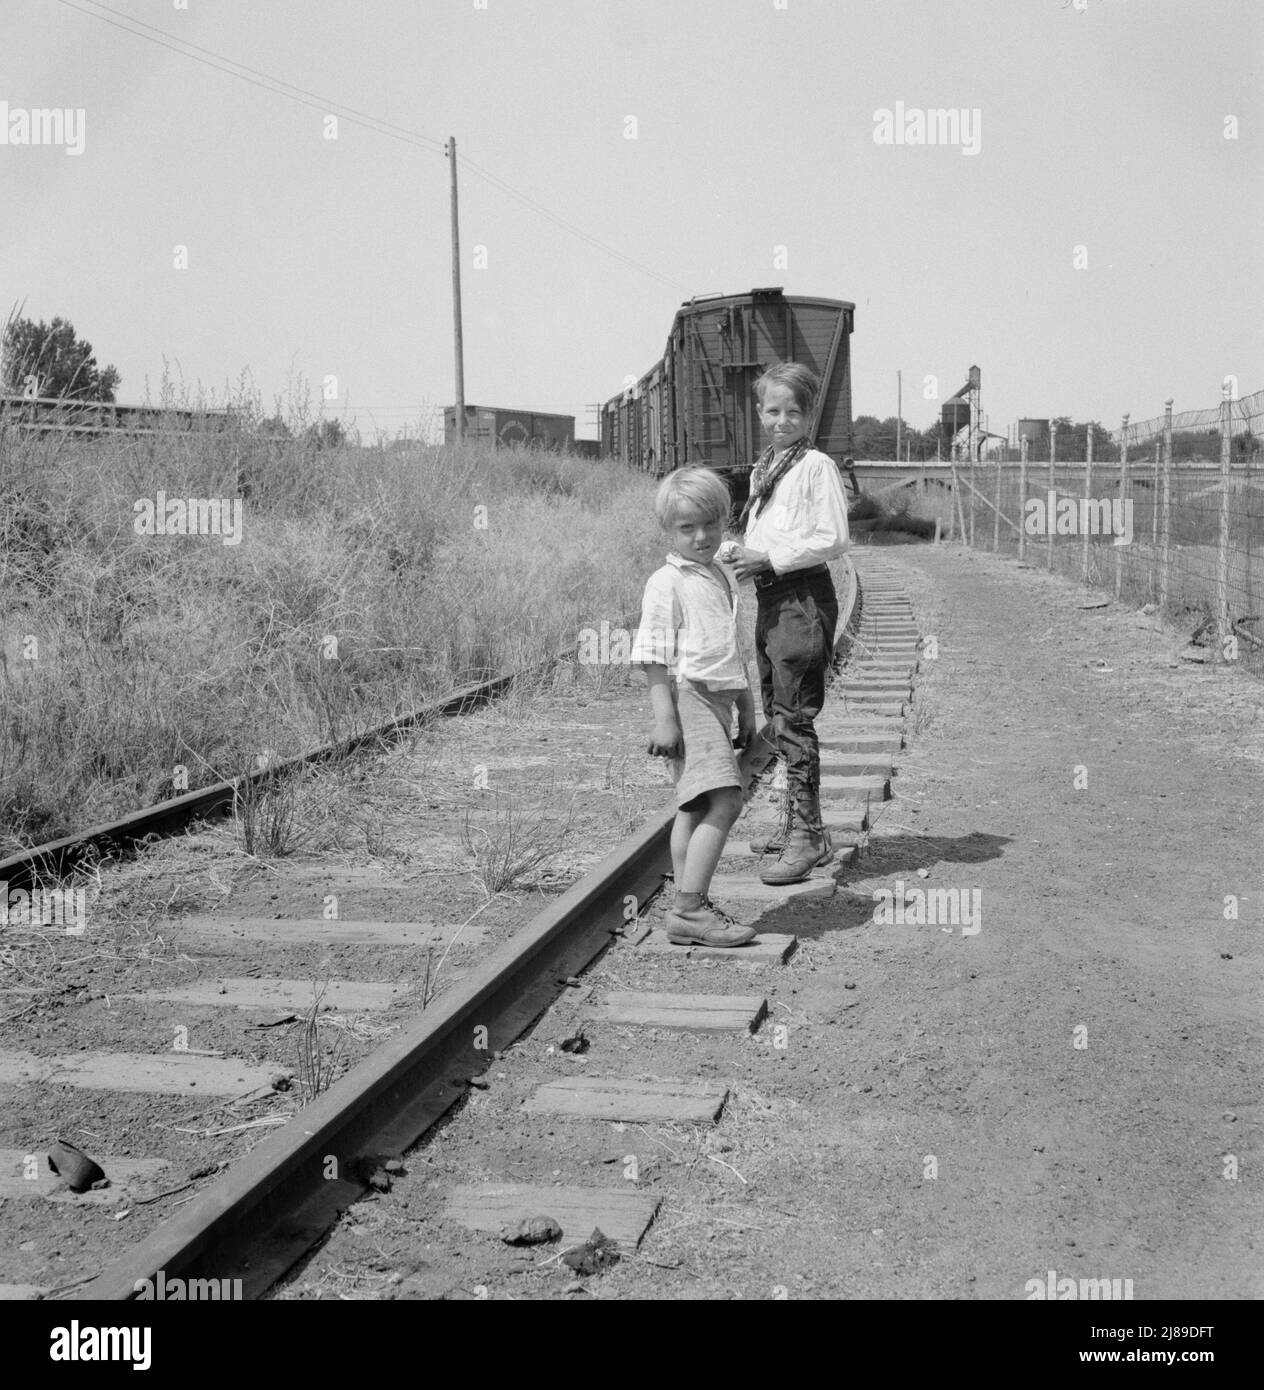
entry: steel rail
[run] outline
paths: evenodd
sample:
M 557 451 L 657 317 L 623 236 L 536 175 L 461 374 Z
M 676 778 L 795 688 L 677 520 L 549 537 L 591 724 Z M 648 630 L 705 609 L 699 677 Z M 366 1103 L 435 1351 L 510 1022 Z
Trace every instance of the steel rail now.
M 345 757 L 362 748 L 401 737 L 410 728 L 436 716 L 460 713 L 495 696 L 524 673 L 518 672 L 460 689 L 447 697 L 361 733 L 230 780 L 222 781 L 144 808 L 120 818 L 24 851 L 0 861 L 0 883 L 7 882 L 10 888 L 21 888 L 36 880 L 63 877 L 93 850 L 104 851 L 128 847 L 154 834 L 170 834 L 197 818 L 206 818 L 226 809 L 249 786 L 280 778 L 319 763 Z
M 0 883 L 11 889 L 25 888 L 44 880 L 62 878 L 96 850 L 98 855 L 132 847 L 152 835 L 172 834 L 194 820 L 224 813 L 247 788 L 280 779 L 318 764 L 342 759 L 364 748 L 397 741 L 409 730 L 437 717 L 462 714 L 495 698 L 514 683 L 577 655 L 578 643 L 524 668 L 469 685 L 360 733 L 255 771 L 177 796 L 60 839 L 26 849 L 0 861 Z
M 191 1203 L 73 1294 L 75 1300 L 128 1300 L 159 1278 L 241 1279 L 243 1296 L 254 1299 L 277 1281 L 365 1191 L 363 1160 L 404 1154 L 465 1092 L 469 1083 L 536 1020 L 573 976 L 597 958 L 661 887 L 670 865 L 670 834 L 676 810 L 671 804 L 654 812 L 649 821 L 449 992 L 266 1139 Z M 850 565 L 833 651 L 835 663 L 849 655 L 862 615 L 862 594 L 854 565 Z M 767 724 L 740 760 L 746 788 L 776 755 Z

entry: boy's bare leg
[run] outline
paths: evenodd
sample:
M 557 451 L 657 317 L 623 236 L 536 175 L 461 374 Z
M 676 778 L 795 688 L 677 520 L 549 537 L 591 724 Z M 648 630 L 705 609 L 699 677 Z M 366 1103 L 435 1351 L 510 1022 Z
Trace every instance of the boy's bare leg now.
M 668 940 L 674 944 L 737 947 L 746 945 L 757 936 L 754 928 L 724 919 L 705 903 L 712 878 L 730 831 L 742 808 L 741 789 L 735 786 L 709 792 L 703 810 L 693 813 L 692 833 L 686 838 L 682 832 L 680 843 L 684 848 L 684 861 L 678 873 L 675 905 L 666 920 Z M 673 855 L 677 847 L 675 836 L 682 819 L 678 816 L 673 832 Z
M 686 872 L 687 853 L 696 828 L 701 817 L 701 812 L 694 810 L 678 809 L 670 838 L 670 844 L 675 892 L 678 897 L 682 890 Z
M 698 895 L 699 902 L 706 897 L 713 875 L 721 857 L 730 831 L 742 811 L 742 797 L 739 787 L 717 789 L 708 794 L 705 812 L 697 816 L 691 833 L 686 840 L 687 850 L 682 868 L 677 879 L 677 894 Z M 672 850 L 675 863 L 676 844 L 674 827 Z

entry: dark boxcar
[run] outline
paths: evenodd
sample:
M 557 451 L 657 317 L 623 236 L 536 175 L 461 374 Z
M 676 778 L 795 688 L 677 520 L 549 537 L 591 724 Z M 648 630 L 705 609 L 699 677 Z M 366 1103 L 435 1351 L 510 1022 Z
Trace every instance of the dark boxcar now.
M 616 457 L 659 476 L 687 463 L 707 465 L 725 474 L 739 497 L 745 493 L 747 475 L 764 444 L 752 391 L 755 379 L 776 361 L 795 360 L 807 365 L 822 379 L 822 398 L 812 432 L 818 448 L 840 460 L 853 451 L 850 344 L 855 304 L 846 301 L 783 294 L 778 287 L 732 296 L 697 297 L 680 306 L 662 358 L 632 387 L 603 405 L 600 421 L 602 455 Z
M 478 439 L 504 446 L 533 444 L 537 447 L 559 449 L 570 447 L 574 442 L 575 416 L 472 406 L 467 404 L 465 433 L 468 440 Z M 444 413 L 445 443 L 452 444 L 456 437 L 456 407 L 446 407 Z

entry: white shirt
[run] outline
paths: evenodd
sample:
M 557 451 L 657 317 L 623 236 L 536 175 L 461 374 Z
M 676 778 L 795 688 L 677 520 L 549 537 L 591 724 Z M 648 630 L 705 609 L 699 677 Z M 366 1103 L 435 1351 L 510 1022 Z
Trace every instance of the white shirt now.
M 838 469 L 831 457 L 812 448 L 783 477 L 757 517 L 752 509 L 744 540 L 745 547 L 767 554 L 777 575 L 810 567 L 841 557 L 850 547 L 846 502 Z
M 734 576 L 719 562 L 703 565 L 683 559 L 674 553 L 667 556 L 667 563 L 649 577 L 644 592 L 640 626 L 635 636 L 631 657 L 633 664 L 666 666 L 678 684 L 686 678 L 711 690 L 749 689 L 738 637 L 738 587 Z

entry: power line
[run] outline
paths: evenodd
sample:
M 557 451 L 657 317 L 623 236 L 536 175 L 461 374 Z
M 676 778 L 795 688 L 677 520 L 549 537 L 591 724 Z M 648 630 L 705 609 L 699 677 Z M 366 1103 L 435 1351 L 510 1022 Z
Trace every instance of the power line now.
M 92 18 L 98 19 L 133 36 L 156 44 L 178 54 L 238 78 L 264 90 L 326 114 L 332 111 L 348 121 L 384 135 L 440 153 L 445 149 L 444 143 L 385 121 L 287 82 L 127 15 L 122 15 L 96 0 L 86 0 L 96 8 L 87 9 L 75 0 L 57 0 L 64 6 Z
M 122 15 L 96 0 L 85 0 L 91 9 L 75 0 L 57 0 L 62 5 L 90 18 L 97 19 L 125 32 L 296 103 L 326 114 L 330 113 L 370 131 L 436 153 L 445 153 L 446 144 L 280 79 L 128 15 Z M 679 291 L 686 287 L 584 231 L 484 167 L 466 158 L 462 163 L 486 184 L 515 200 L 578 239 L 626 265 Z
M 638 270 L 677 290 L 687 290 L 687 286 L 640 263 L 586 233 L 573 224 L 553 213 L 528 195 L 522 193 L 467 157 L 463 161 L 464 167 L 474 172 L 476 176 L 514 198 L 578 238 L 595 248 L 603 251 L 630 267 Z

